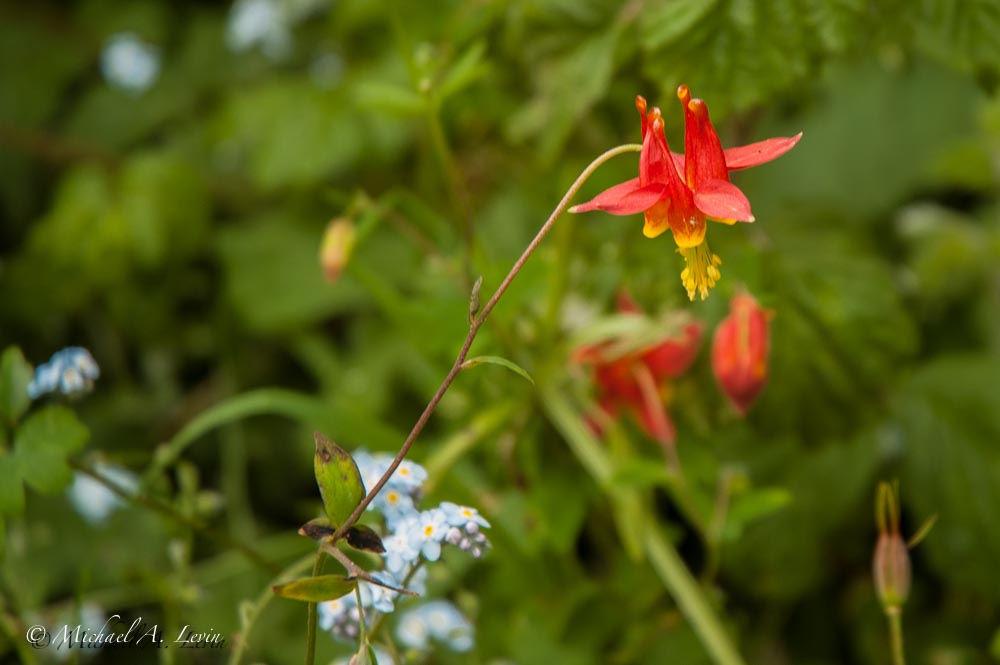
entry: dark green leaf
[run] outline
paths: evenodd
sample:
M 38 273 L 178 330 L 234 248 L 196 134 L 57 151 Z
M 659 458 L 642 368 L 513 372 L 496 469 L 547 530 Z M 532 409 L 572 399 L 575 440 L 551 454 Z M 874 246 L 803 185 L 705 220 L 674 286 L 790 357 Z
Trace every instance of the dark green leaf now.
M 89 431 L 68 408 L 57 406 L 50 406 L 34 413 L 25 420 L 19 429 L 15 438 L 15 456 L 23 477 L 27 483 L 40 492 L 53 493 L 60 491 L 70 482 L 72 475 L 66 461 L 70 454 L 82 448 L 89 436 Z
M 25 359 L 19 347 L 10 346 L 4 351 L 0 363 L 0 417 L 9 425 L 14 425 L 27 408 L 30 401 L 27 391 L 27 387 L 32 378 L 32 367 Z
M 0 452 L 0 515 L 17 515 L 24 511 L 24 492 L 18 462 L 15 457 L 4 452 Z

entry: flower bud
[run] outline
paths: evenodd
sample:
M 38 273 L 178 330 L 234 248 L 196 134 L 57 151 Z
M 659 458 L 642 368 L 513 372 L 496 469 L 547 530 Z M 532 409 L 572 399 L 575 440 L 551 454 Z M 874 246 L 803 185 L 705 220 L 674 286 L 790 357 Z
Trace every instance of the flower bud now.
M 911 581 L 911 571 L 907 544 L 901 536 L 898 491 L 897 486 L 882 481 L 879 485 L 876 500 L 876 521 L 878 525 L 879 534 L 873 559 L 873 573 L 877 595 L 886 613 L 899 612 L 908 595 Z
M 878 539 L 873 560 L 873 569 L 876 591 L 883 608 L 888 611 L 900 608 L 907 599 L 911 581 L 911 572 L 907 544 L 898 532 L 881 532 Z
M 722 390 L 739 413 L 744 415 L 766 383 L 769 348 L 769 324 L 772 312 L 761 307 L 750 294 L 737 294 L 731 302 L 730 313 L 717 327 L 713 338 L 712 357 L 713 371 Z
M 324 234 L 320 252 L 320 260 L 325 279 L 329 283 L 335 283 L 346 266 L 352 255 L 356 239 L 356 230 L 353 220 L 347 217 L 340 217 L 332 220 L 328 225 Z

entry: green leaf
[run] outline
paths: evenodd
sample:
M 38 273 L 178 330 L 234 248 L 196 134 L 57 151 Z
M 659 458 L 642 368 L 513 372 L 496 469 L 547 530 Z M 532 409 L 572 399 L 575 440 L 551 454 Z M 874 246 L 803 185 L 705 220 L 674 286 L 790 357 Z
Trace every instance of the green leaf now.
M 31 415 L 20 427 L 15 438 L 15 456 L 23 477 L 27 483 L 40 492 L 55 493 L 65 488 L 72 478 L 72 473 L 66 462 L 67 456 L 83 447 L 89 436 L 89 430 L 79 421 L 71 410 L 60 406 L 50 406 Z
M 657 49 L 671 44 L 684 35 L 710 12 L 719 0 L 674 0 L 670 2 L 659 3 L 648 8 L 643 14 L 643 20 L 641 25 L 643 46 L 648 49 Z
M 24 492 L 18 462 L 15 457 L 6 453 L 0 453 L 0 491 L 0 515 L 13 515 L 20 514 L 24 509 Z
M 727 514 L 722 536 L 724 541 L 733 542 L 738 540 L 746 526 L 783 508 L 792 502 L 793 496 L 787 489 L 780 487 L 768 487 L 748 491 L 732 498 L 730 507 Z
M 398 85 L 382 81 L 367 81 L 358 84 L 356 91 L 356 99 L 359 105 L 382 112 L 405 116 L 414 116 L 422 114 L 427 109 L 427 103 L 425 99 L 412 90 Z
M 452 95 L 456 94 L 482 76 L 487 72 L 487 67 L 483 60 L 485 52 L 485 45 L 483 41 L 478 41 L 467 49 L 463 53 L 449 70 L 435 92 L 438 103 L 442 102 Z
M 25 359 L 20 349 L 15 346 L 10 346 L 3 353 L 0 363 L 0 415 L 8 425 L 14 425 L 27 408 L 30 401 L 27 391 L 27 387 L 32 378 L 33 371 L 31 366 Z
M 360 289 L 343 277 L 334 287 L 324 281 L 319 260 L 319 251 L 323 230 L 321 226 L 309 230 L 295 217 L 280 213 L 259 218 L 251 224 L 222 231 L 218 237 L 218 247 L 225 270 L 227 298 L 242 320 L 254 330 L 268 332 L 299 328 L 341 311 L 362 300 Z
M 462 370 L 470 369 L 482 364 L 493 364 L 502 366 L 512 371 L 533 384 L 535 383 L 528 372 L 515 363 L 503 357 L 488 355 L 486 356 L 479 356 L 468 359 L 462 363 Z
M 339 598 L 353 591 L 357 583 L 357 579 L 349 579 L 341 575 L 324 575 L 304 578 L 284 584 L 272 586 L 272 591 L 278 596 L 295 600 L 310 602 L 323 602 Z
M 631 457 L 618 464 L 611 478 L 611 484 L 616 485 L 633 487 L 639 489 L 660 486 L 668 486 L 672 483 L 671 478 L 662 460 L 654 461 L 646 459 Z
M 905 387 L 897 405 L 898 436 L 906 444 L 906 457 L 901 487 L 904 499 L 903 510 L 911 516 L 923 517 L 937 512 L 943 517 L 935 524 L 933 535 L 920 545 L 921 557 L 951 586 L 994 599 L 1000 598 L 994 562 L 1000 560 L 1000 527 L 995 518 L 995 506 L 1000 505 L 1000 452 L 995 444 L 1000 438 L 1000 394 L 996 389 L 996 377 L 1000 375 L 1000 357 L 993 355 L 958 355 L 939 359 L 915 374 Z
M 351 455 L 317 431 L 314 435 L 316 447 L 314 459 L 314 470 L 316 479 L 323 501 L 326 513 L 332 525 L 341 526 L 365 497 L 365 488 L 359 470 Z

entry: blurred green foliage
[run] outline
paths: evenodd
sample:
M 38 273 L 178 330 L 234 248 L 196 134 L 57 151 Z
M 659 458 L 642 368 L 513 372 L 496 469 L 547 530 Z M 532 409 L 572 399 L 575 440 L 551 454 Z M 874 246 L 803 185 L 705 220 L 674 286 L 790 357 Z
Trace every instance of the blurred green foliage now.
M 433 663 L 705 663 L 708 657 L 641 552 L 642 515 L 656 514 L 724 614 L 748 662 L 812 664 L 888 662 L 885 629 L 870 578 L 874 489 L 879 479 L 901 479 L 905 535 L 935 512 L 939 523 L 913 555 L 915 584 L 903 618 L 912 663 L 997 663 L 1000 615 L 1000 225 L 997 194 L 1000 157 L 1000 5 L 994 0 L 683 0 L 387 3 L 362 0 L 276 0 L 292 37 L 285 53 L 233 49 L 230 3 L 83 0 L 0 5 L 0 349 L 0 376 L 0 511 L 4 521 L 0 657 L 33 661 L 45 655 L 25 648 L 23 626 L 73 615 L 85 602 L 176 628 L 189 623 L 236 636 L 256 613 L 246 652 L 257 662 L 300 663 L 305 629 L 303 605 L 280 600 L 254 607 L 279 570 L 313 550 L 294 530 L 320 510 L 311 471 L 313 429 L 349 448 L 395 450 L 447 370 L 466 331 L 469 285 L 482 274 L 484 302 L 580 170 L 599 152 L 640 137 L 631 100 L 639 93 L 664 109 L 669 140 L 682 146 L 675 87 L 683 82 L 708 103 L 726 146 L 805 131 L 796 150 L 774 163 L 734 177 L 754 204 L 756 224 L 712 229 L 712 249 L 724 258 L 723 280 L 706 303 L 687 303 L 671 239 L 645 240 L 639 219 L 593 214 L 563 219 L 514 283 L 472 350 L 522 366 L 537 385 L 492 364 L 461 374 L 410 455 L 431 470 L 431 495 L 477 505 L 494 524 L 492 555 L 478 562 L 453 553 L 431 571 L 431 594 L 453 598 L 478 626 L 475 656 L 435 654 Z M 769 385 L 745 421 L 732 414 L 713 383 L 707 353 L 671 388 L 680 457 L 694 494 L 693 509 L 682 508 L 658 447 L 625 420 L 589 459 L 581 419 L 588 409 L 589 377 L 569 361 L 572 335 L 627 287 L 649 312 L 684 309 L 712 329 L 733 293 L 745 287 L 774 312 Z M 62 493 L 73 465 L 109 458 L 144 474 L 145 502 L 92 526 L 70 510 Z M 32 365 L 70 344 L 89 347 L 103 370 L 94 395 L 66 406 L 28 405 L 23 392 Z M 156 82 L 143 92 L 120 89 L 102 76 L 101 53 L 107 38 L 127 30 L 157 47 L 161 60 Z M 338 215 L 353 218 L 363 231 L 350 265 L 336 284 L 325 283 L 317 256 L 325 224 Z M 621 157 L 599 170 L 580 198 L 634 175 L 635 158 Z M 224 654 L 149 654 L 149 662 L 222 662 Z M 319 663 L 348 651 L 320 634 Z M 130 651 L 106 651 L 90 662 L 138 662 Z

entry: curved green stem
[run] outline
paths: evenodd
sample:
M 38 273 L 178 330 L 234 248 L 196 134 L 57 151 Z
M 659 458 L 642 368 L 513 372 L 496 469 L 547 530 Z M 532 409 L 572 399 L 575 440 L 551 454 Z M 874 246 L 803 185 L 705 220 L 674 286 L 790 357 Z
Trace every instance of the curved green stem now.
M 594 171 L 611 158 L 625 153 L 642 151 L 642 146 L 637 144 L 626 144 L 606 151 L 591 162 L 569 188 L 549 217 L 523 252 L 479 314 L 472 322 L 465 340 L 451 368 L 414 425 L 399 451 L 388 468 L 349 517 L 330 538 L 335 542 L 358 520 L 368 505 L 383 488 L 405 457 L 413 443 L 422 431 L 440 401 L 460 371 L 479 330 L 517 275 L 551 229 L 557 220 L 568 207 L 571 200 Z
M 714 661 L 719 665 L 743 665 L 743 661 L 695 580 L 674 548 L 660 530 L 649 526 L 644 539 L 644 547 L 649 560 Z
M 234 647 L 230 654 L 228 665 L 239 665 L 245 652 L 250 632 L 260 615 L 273 598 L 277 597 L 272 590 L 273 586 L 284 583 L 293 579 L 308 569 L 309 564 L 313 559 L 314 555 L 310 554 L 301 558 L 286 568 L 271 581 L 245 613 L 243 613 L 241 631 L 234 643 Z
M 315 648 L 317 621 L 317 603 L 309 603 L 307 613 L 307 633 L 306 642 L 305 665 L 313 665 L 315 658 Z M 323 549 L 317 549 L 312 573 L 312 577 L 317 577 L 321 570 L 324 554 Z M 358 607 L 361 607 L 360 601 Z

